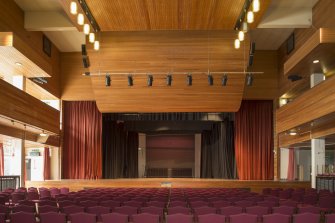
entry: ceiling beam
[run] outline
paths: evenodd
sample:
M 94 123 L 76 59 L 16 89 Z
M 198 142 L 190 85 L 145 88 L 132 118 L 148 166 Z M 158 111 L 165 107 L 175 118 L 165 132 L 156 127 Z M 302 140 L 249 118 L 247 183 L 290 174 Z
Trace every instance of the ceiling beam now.
M 53 11 L 29 11 L 25 13 L 24 26 L 26 30 L 31 31 L 73 31 L 78 29 L 72 24 L 72 23 L 67 16 L 62 13 L 63 12 Z M 47 18 L 49 19 L 44 19 Z

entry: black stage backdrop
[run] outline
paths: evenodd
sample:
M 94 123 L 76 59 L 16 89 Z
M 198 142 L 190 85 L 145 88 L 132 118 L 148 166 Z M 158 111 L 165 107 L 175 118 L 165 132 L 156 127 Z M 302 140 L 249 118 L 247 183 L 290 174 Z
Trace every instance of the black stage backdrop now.
M 234 138 L 234 122 L 227 118 L 222 122 L 217 122 L 213 124 L 211 131 L 205 131 L 202 133 L 201 148 L 201 178 L 216 178 L 233 179 L 237 178 L 237 173 L 235 157 Z
M 103 178 L 107 179 L 114 178 L 138 178 L 138 133 L 126 131 L 124 127 L 124 123 L 115 121 L 110 118 L 109 114 L 103 114 L 103 131 L 102 137 L 103 143 L 102 147 L 103 157 Z

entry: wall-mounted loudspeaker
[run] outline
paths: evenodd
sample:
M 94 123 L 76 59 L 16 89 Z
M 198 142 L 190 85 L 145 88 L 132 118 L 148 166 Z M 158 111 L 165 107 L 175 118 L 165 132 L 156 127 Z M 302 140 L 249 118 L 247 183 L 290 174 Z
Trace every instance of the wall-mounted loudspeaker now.
M 87 45 L 83 44 L 81 46 L 82 55 L 87 55 L 86 46 Z
M 89 57 L 85 55 L 82 56 L 83 64 L 84 68 L 88 68 L 90 65 Z

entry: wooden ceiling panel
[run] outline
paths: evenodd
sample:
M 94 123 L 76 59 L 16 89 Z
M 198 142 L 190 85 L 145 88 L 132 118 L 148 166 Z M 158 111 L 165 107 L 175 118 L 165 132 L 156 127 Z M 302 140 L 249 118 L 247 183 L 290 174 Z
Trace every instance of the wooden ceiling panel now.
M 103 32 L 100 37 L 101 47 L 99 52 L 92 50 L 89 45 L 88 54 L 91 62 L 90 71 L 93 76 L 85 78 L 91 78 L 93 91 L 100 111 L 105 112 L 185 112 L 189 111 L 218 112 L 238 111 L 243 96 L 245 77 L 244 72 L 245 68 L 244 53 L 249 51 L 249 40 L 239 49 L 234 49 L 233 42 L 236 35 L 234 31 L 147 31 L 145 32 Z M 224 87 L 220 85 L 223 73 L 213 74 L 215 86 L 208 86 L 207 71 L 214 72 L 228 72 L 228 85 Z M 171 87 L 166 86 L 165 75 L 170 72 L 173 76 L 173 83 Z M 111 73 L 112 87 L 105 87 L 105 73 Z M 188 72 L 192 72 L 193 86 L 186 86 L 186 76 Z M 150 72 L 154 77 L 154 83 L 152 87 L 147 87 L 147 76 Z M 129 72 L 134 77 L 134 86 L 128 87 L 127 77 Z
M 245 0 L 168 0 L 112 0 L 86 0 L 86 1 L 102 31 L 134 31 L 157 30 L 231 30 L 233 29 L 243 7 Z M 263 0 L 261 3 L 261 11 L 255 14 L 255 23 L 251 25 L 253 28 L 257 27 L 271 0 Z M 69 11 L 66 7 L 68 0 L 60 0 L 66 11 Z
M 98 108 L 102 112 L 189 112 L 200 111 L 207 112 L 236 111 L 239 109 L 243 93 L 245 76 L 243 73 L 229 75 L 228 86 L 221 86 L 221 75 L 213 75 L 214 79 L 214 85 L 209 87 L 206 74 L 192 74 L 193 82 L 192 86 L 186 86 L 186 75 L 173 75 L 172 86 L 166 86 L 166 82 L 165 75 L 154 75 L 153 87 L 147 87 L 147 75 L 133 75 L 134 86 L 129 87 L 127 81 L 127 75 L 115 75 L 111 77 L 112 81 L 111 87 L 105 87 L 105 76 L 96 76 L 92 77 L 92 84 L 94 91 Z

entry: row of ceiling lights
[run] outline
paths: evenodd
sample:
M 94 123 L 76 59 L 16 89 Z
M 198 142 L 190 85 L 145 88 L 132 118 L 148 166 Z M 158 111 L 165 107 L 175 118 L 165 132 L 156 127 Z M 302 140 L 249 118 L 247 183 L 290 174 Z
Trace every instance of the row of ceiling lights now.
M 76 2 L 74 1 L 73 0 L 70 4 L 70 13 L 74 15 L 77 15 L 77 21 L 78 25 L 82 25 L 83 27 L 83 31 L 85 35 L 88 35 L 88 38 L 89 42 L 93 44 L 94 48 L 94 50 L 99 50 L 100 48 L 100 44 L 98 40 L 96 40 L 97 38 L 95 32 L 91 32 L 91 26 L 89 23 L 85 23 L 84 13 L 78 13 L 78 6 Z M 91 22 L 92 24 L 92 21 Z
M 237 38 L 234 42 L 234 47 L 239 50 L 241 42 L 244 41 L 245 37 L 245 34 L 248 30 L 248 23 L 253 23 L 254 21 L 254 13 L 259 12 L 260 10 L 260 0 L 249 0 L 252 1 L 252 10 L 249 10 L 248 12 L 248 7 L 247 7 L 243 9 L 244 11 L 240 19 L 242 19 L 245 21 L 240 21 L 241 23 L 240 27 L 238 28 L 239 30 Z
M 248 86 L 252 86 L 253 80 L 253 75 L 250 73 L 248 73 L 246 77 L 246 85 Z M 106 87 L 112 86 L 111 85 L 111 75 L 107 73 L 105 77 L 105 83 Z M 152 74 L 148 74 L 147 77 L 147 86 L 153 86 L 153 83 L 154 79 Z M 187 74 L 186 78 L 186 82 L 187 86 L 192 86 L 193 79 L 192 78 L 192 74 Z M 221 84 L 222 86 L 226 86 L 228 81 L 228 75 L 224 73 L 221 79 Z M 171 86 L 172 84 L 172 75 L 170 74 L 169 73 L 166 77 L 166 84 L 167 86 Z M 209 85 L 212 86 L 214 85 L 214 79 L 212 75 L 210 74 L 208 75 L 207 76 Z M 128 86 L 133 86 L 133 77 L 132 75 L 128 75 L 127 80 L 128 78 Z

